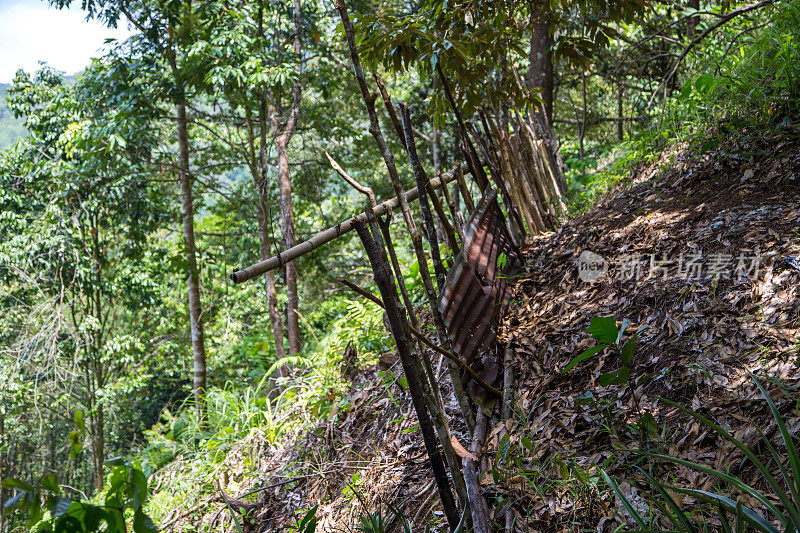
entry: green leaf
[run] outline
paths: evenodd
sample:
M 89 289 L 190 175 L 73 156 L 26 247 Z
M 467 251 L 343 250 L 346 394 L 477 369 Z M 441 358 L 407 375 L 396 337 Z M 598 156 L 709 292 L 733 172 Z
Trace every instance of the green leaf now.
M 626 342 L 622 349 L 620 353 L 621 359 L 624 365 L 630 366 L 634 355 L 636 350 L 635 339 L 632 338 Z
M 85 424 L 84 415 L 82 410 L 76 410 L 74 414 L 74 419 L 76 427 L 82 432 L 86 431 Z
M 590 320 L 590 325 L 587 331 L 597 341 L 607 344 L 611 344 L 615 342 L 618 335 L 618 331 L 615 320 L 610 317 L 592 317 Z
M 32 486 L 24 482 L 14 478 L 4 478 L 0 484 L 4 489 L 15 489 L 31 493 L 35 490 Z
M 133 530 L 136 533 L 158 533 L 158 529 L 152 519 L 140 509 L 137 509 L 134 515 Z
M 100 523 L 104 521 L 110 525 L 111 521 L 107 512 L 98 506 L 84 504 L 84 520 L 83 518 L 84 525 L 87 531 L 98 531 L 100 528 Z
M 40 482 L 41 486 L 45 489 L 55 493 L 60 493 L 60 487 L 57 482 L 55 476 L 51 474 L 41 476 Z
M 611 385 L 619 385 L 623 384 L 627 382 L 630 376 L 630 371 L 629 367 L 623 367 L 623 368 L 614 372 L 606 373 L 600 376 L 599 381 L 601 386 L 605 387 Z
M 640 428 L 644 428 L 650 435 L 654 435 L 658 433 L 658 428 L 657 421 L 651 413 L 645 412 L 639 419 L 638 424 Z
M 55 531 L 59 533 L 83 533 L 83 528 L 80 523 L 75 517 L 69 516 L 64 516 L 59 519 L 56 523 L 55 527 Z
M 706 94 L 713 88 L 715 80 L 714 76 L 708 75 L 701 75 L 696 79 L 694 84 L 695 88 L 698 92 L 702 94 Z
M 78 430 L 73 430 L 68 433 L 68 441 L 70 445 L 71 449 L 69 453 L 69 457 L 74 459 L 80 454 L 83 448 L 83 442 L 82 444 L 83 437 L 82 433 Z
M 529 438 L 526 437 L 522 437 L 521 442 L 522 445 L 527 449 L 532 452 L 534 448 L 532 443 Z
M 29 528 L 31 528 L 38 523 L 42 519 L 43 515 L 41 507 L 41 501 L 38 494 L 29 494 L 27 501 L 28 501 L 29 517 L 26 526 Z
M 297 529 L 304 533 L 313 533 L 315 530 L 317 521 L 315 516 L 318 509 L 318 505 L 312 508 L 306 513 L 304 517 L 300 522 Z
M 607 347 L 604 344 L 599 346 L 591 347 L 580 354 L 571 360 L 567 366 L 562 370 L 562 373 L 565 373 L 577 365 L 586 360 L 590 358 L 594 355 L 602 350 Z
M 141 509 L 142 505 L 147 501 L 147 482 L 146 478 L 141 470 L 137 468 L 131 468 L 130 483 L 127 491 L 131 501 L 131 508 L 135 510 Z

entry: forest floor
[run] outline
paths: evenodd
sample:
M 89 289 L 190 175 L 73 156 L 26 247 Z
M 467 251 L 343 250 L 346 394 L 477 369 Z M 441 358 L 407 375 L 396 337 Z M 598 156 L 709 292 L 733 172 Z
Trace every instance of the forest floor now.
M 641 412 L 652 413 L 656 423 L 649 445 L 659 451 L 733 472 L 747 482 L 756 478 L 753 467 L 744 465 L 736 449 L 660 398 L 670 399 L 714 419 L 755 450 L 762 431 L 770 439 L 777 428 L 747 372 L 760 375 L 795 435 L 799 429 L 800 337 L 800 141 L 784 135 L 753 141 L 730 139 L 717 150 L 700 155 L 677 148 L 633 172 L 630 181 L 607 194 L 592 210 L 567 222 L 558 231 L 539 236 L 525 248 L 527 263 L 515 284 L 515 296 L 504 319 L 500 339 L 515 351 L 515 413 L 509 421 L 495 419 L 482 458 L 482 485 L 501 530 L 505 510 L 511 504 L 518 531 L 611 531 L 630 518 L 608 487 L 599 480 L 599 468 L 624 477 L 631 459 L 624 451 L 640 442 L 633 424 Z M 235 477 L 245 459 L 259 473 L 258 492 L 240 500 L 247 509 L 246 531 L 274 531 L 291 526 L 304 511 L 317 505 L 318 530 L 355 531 L 361 515 L 381 510 L 387 523 L 398 524 L 386 504 L 391 504 L 419 529 L 443 524 L 433 481 L 407 391 L 401 385 L 399 364 L 389 356 L 378 367 L 347 369 L 352 381 L 348 403 L 308 432 L 275 449 L 253 439 L 228 456 L 226 479 Z M 618 358 L 602 353 L 563 373 L 572 358 L 594 344 L 585 328 L 597 316 L 630 320 L 629 332 L 644 325 L 632 365 L 639 411 L 626 385 L 600 386 L 598 376 L 619 368 Z M 234 530 L 223 501 L 217 496 L 188 514 L 182 509 L 164 522 L 176 530 Z M 663 477 L 676 486 L 713 489 L 714 480 L 685 467 L 659 465 Z M 609 270 L 593 283 L 579 279 L 578 258 L 586 249 L 602 256 Z M 442 367 L 442 380 L 454 434 L 466 445 L 465 430 Z M 620 489 L 636 507 L 647 508 L 634 485 L 622 482 Z M 681 506 L 693 507 L 693 499 L 674 495 Z M 746 496 L 743 501 L 758 509 L 758 502 Z M 440 356 L 431 354 L 435 367 Z

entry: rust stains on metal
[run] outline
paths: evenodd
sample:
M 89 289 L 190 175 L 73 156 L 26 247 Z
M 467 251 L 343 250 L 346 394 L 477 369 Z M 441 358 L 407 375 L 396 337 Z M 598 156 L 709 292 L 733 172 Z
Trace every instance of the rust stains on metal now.
M 497 201 L 497 193 L 488 186 L 483 197 L 465 225 L 463 246 L 448 274 L 444 290 L 438 304 L 454 351 L 491 385 L 499 378 L 500 364 L 494 345 L 500 318 L 511 296 L 509 279 L 522 264 L 522 256 L 507 227 L 505 219 Z M 480 388 L 474 383 L 469 383 L 472 390 Z

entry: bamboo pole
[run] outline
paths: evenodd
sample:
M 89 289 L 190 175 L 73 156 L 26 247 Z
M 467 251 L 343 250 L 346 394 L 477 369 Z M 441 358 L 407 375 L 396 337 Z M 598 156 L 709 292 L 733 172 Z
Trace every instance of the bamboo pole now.
M 444 335 L 444 343 L 448 340 L 440 315 L 437 316 L 436 295 L 427 266 L 427 260 L 420 235 L 410 210 L 396 167 L 394 157 L 387 145 L 376 113 L 375 102 L 377 95 L 371 93 L 367 84 L 356 46 L 353 26 L 348 15 L 344 0 L 336 0 L 335 4 L 343 24 L 345 39 L 358 85 L 368 114 L 370 123 L 369 130 L 380 150 L 408 229 L 420 269 L 419 270 L 431 308 L 440 338 Z M 462 474 L 458 468 L 457 459 L 448 438 L 450 432 L 442 409 L 437 409 L 434 415 L 438 416 L 441 423 L 436 425 L 436 430 L 444 434 L 441 439 L 446 458 L 450 467 L 455 486 L 466 508 L 467 504 Z M 454 390 L 458 399 L 465 417 L 469 421 L 472 415 L 457 373 L 452 374 Z M 422 356 L 422 362 L 429 377 L 432 373 L 429 359 Z M 441 403 L 438 388 L 435 390 L 437 402 Z M 426 191 L 421 187 L 418 194 L 425 195 Z M 372 211 L 368 211 L 367 215 L 373 215 Z M 431 379 L 431 387 L 436 384 Z M 448 522 L 452 518 L 448 514 Z
M 354 228 L 362 241 L 373 270 L 375 282 L 380 292 L 408 384 L 411 397 L 419 422 L 423 438 L 443 506 L 444 512 L 451 530 L 455 530 L 459 523 L 459 513 L 450 486 L 444 464 L 438 448 L 438 441 L 428 412 L 423 390 L 411 352 L 409 340 L 406 335 L 406 326 L 396 300 L 396 291 L 389 268 L 380 251 L 378 244 L 370 233 L 365 220 L 354 217 L 352 220 Z
M 410 114 L 407 105 L 401 105 L 402 124 L 406 142 L 406 148 L 417 185 L 417 190 L 421 191 L 419 199 L 423 219 L 430 247 L 430 251 L 439 292 L 443 290 L 445 283 L 447 272 L 442 263 L 436 231 L 431 211 L 428 192 L 426 186 L 428 182 L 428 178 L 418 158 L 410 118 Z M 420 271 L 423 266 L 420 262 Z
M 311 238 L 268 259 L 237 271 L 230 275 L 230 279 L 236 284 L 242 283 L 282 266 L 348 233 L 354 229 L 353 217 L 321 232 Z M 395 197 L 378 205 L 371 210 L 375 216 L 379 217 L 398 208 L 402 203 Z M 431 188 L 436 189 L 457 178 L 453 172 L 443 174 L 440 178 L 431 179 Z M 414 188 L 404 193 L 404 202 L 410 202 L 418 199 L 418 190 Z M 366 215 L 363 213 L 356 216 L 357 219 L 366 220 Z

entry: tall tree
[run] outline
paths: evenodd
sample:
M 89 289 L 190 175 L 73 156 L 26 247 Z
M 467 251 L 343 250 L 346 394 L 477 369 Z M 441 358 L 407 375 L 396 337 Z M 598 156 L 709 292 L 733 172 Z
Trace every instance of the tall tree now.
M 207 385 L 205 341 L 203 327 L 203 312 L 200 295 L 199 277 L 194 226 L 194 210 L 193 177 L 190 159 L 191 152 L 187 114 L 188 91 L 202 74 L 201 65 L 191 64 L 189 50 L 196 30 L 193 26 L 194 15 L 191 0 L 179 2 L 160 1 L 155 3 L 117 0 L 85 0 L 82 6 L 89 16 L 114 26 L 123 17 L 140 32 L 131 40 L 132 54 L 140 60 L 134 63 L 140 68 L 143 75 L 152 70 L 163 70 L 159 82 L 163 91 L 154 98 L 171 102 L 174 110 L 175 138 L 178 149 L 177 160 L 174 165 L 180 187 L 187 295 L 190 324 L 190 339 L 193 363 L 193 388 L 198 409 L 202 409 L 203 397 Z M 51 0 L 58 8 L 69 7 L 72 0 Z
M 106 422 L 109 386 L 130 368 L 149 359 L 139 352 L 134 362 L 125 346 L 131 344 L 125 321 L 139 321 L 140 299 L 149 297 L 129 276 L 136 274 L 129 267 L 138 265 L 145 252 L 144 243 L 164 211 L 150 182 L 139 179 L 141 164 L 155 144 L 151 129 L 146 125 L 152 111 L 140 87 L 128 86 L 124 96 L 132 106 L 124 112 L 109 105 L 108 95 L 118 99 L 121 93 L 98 90 L 99 85 L 109 85 L 111 77 L 125 84 L 108 64 L 97 62 L 72 86 L 46 68 L 34 80 L 20 73 L 11 91 L 10 105 L 16 114 L 24 117 L 30 136 L 21 142 L 1 173 L 8 178 L 2 187 L 22 200 L 9 212 L 0 234 L 24 224 L 46 238 L 13 240 L 0 253 L 5 271 L 14 273 L 8 284 L 17 288 L 15 299 L 30 302 L 31 309 L 39 309 L 9 343 L 24 371 L 50 372 L 63 377 L 48 393 L 56 405 L 64 395 L 70 399 L 70 410 L 78 409 L 75 420 L 85 420 L 90 442 L 94 490 L 103 489 L 107 431 Z
M 178 150 L 178 176 L 180 187 L 182 211 L 182 231 L 185 248 L 187 288 L 191 343 L 193 358 L 193 387 L 197 408 L 201 411 L 207 386 L 205 342 L 202 315 L 194 224 L 193 178 L 190 163 L 190 147 L 187 123 L 186 73 L 178 65 L 179 55 L 184 57 L 191 33 L 191 21 L 192 17 L 191 0 L 186 0 L 181 4 L 181 18 L 173 18 L 168 26 L 169 40 L 167 44 L 166 55 L 173 78 Z
M 275 137 L 275 143 L 278 153 L 278 173 L 280 196 L 281 224 L 283 236 L 283 243 L 287 249 L 296 245 L 295 228 L 288 150 L 289 144 L 296 130 L 302 97 L 302 83 L 301 78 L 303 62 L 301 40 L 301 7 L 300 0 L 293 0 L 293 50 L 296 62 L 296 76 L 291 91 L 291 100 L 288 116 L 281 124 L 284 109 L 282 108 L 280 91 L 270 91 L 269 115 Z M 287 290 L 287 328 L 290 354 L 297 355 L 301 349 L 298 308 L 299 304 L 297 262 L 291 261 L 285 266 Z
M 554 87 L 552 53 L 553 42 L 552 27 L 553 15 L 547 4 L 547 0 L 534 0 L 531 5 L 530 22 L 530 44 L 529 61 L 527 82 L 529 90 L 541 89 L 540 96 L 542 100 L 547 124 L 552 125 L 553 121 L 553 91 Z

